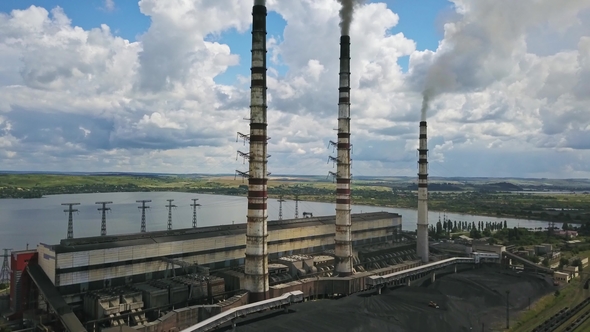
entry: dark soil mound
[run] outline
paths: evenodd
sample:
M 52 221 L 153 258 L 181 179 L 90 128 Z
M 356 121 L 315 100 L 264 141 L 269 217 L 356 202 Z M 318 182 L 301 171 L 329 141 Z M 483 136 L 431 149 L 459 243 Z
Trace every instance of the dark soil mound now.
M 509 298 L 511 315 L 527 307 L 530 297 L 531 302 L 554 290 L 550 280 L 542 276 L 492 268 L 481 268 L 460 273 L 447 275 L 424 287 L 416 286 L 385 290 L 380 296 L 372 293 L 357 294 L 337 300 L 326 300 L 312 301 L 292 306 L 290 313 L 283 314 L 276 311 L 249 316 L 238 321 L 238 331 L 304 331 L 308 332 L 321 331 L 383 331 L 410 332 L 481 331 L 483 322 L 487 332 L 493 326 L 502 326 L 506 313 L 506 291 L 510 291 Z M 441 307 L 437 309 L 428 306 L 429 301 L 435 301 Z

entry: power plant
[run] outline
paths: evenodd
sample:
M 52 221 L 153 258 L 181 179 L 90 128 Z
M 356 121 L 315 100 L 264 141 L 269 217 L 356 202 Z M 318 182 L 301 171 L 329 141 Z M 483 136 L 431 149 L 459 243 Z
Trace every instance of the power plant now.
M 425 120 L 420 122 L 417 238 L 401 230 L 402 215 L 383 212 L 351 214 L 351 106 L 350 36 L 344 27 L 340 39 L 338 118 L 338 142 L 329 142 L 337 147 L 337 156 L 330 159 L 337 162 L 335 216 L 314 216 L 307 211 L 301 219 L 296 206 L 294 219 L 282 219 L 282 208 L 279 220 L 268 221 L 267 198 L 268 170 L 266 28 L 267 11 L 264 0 L 255 0 L 252 10 L 252 48 L 249 135 L 237 134 L 249 142 L 249 153 L 237 152 L 248 160 L 249 171 L 239 173 L 248 180 L 247 223 L 197 228 L 197 199 L 193 199 L 193 222 L 191 228 L 172 229 L 172 199 L 168 200 L 169 213 L 167 230 L 147 232 L 145 221 L 146 200 L 139 201 L 142 214 L 140 233 L 124 235 L 106 235 L 107 202 L 100 202 L 102 215 L 100 237 L 73 238 L 72 214 L 75 203 L 68 203 L 70 213 L 67 236 L 56 245 L 40 244 L 36 249 L 12 253 L 11 307 L 14 317 L 43 324 L 52 324 L 68 331 L 192 331 L 208 331 L 249 314 L 273 308 L 284 308 L 307 299 L 334 298 L 370 289 L 379 290 L 390 285 L 408 285 L 414 280 L 435 274 L 435 270 L 461 264 L 473 265 L 488 260 L 499 260 L 499 253 L 430 260 L 428 236 L 427 179 L 427 129 Z

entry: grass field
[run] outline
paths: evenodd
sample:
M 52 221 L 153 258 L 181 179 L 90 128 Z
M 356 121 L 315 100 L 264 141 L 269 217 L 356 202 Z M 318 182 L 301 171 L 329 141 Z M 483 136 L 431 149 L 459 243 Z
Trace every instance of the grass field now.
M 509 331 L 514 332 L 529 332 L 565 307 L 571 308 L 590 295 L 590 291 L 583 288 L 583 284 L 579 278 L 575 278 L 567 285 L 560 290 L 559 297 L 552 294 L 547 295 L 533 304 L 530 311 L 523 311 Z

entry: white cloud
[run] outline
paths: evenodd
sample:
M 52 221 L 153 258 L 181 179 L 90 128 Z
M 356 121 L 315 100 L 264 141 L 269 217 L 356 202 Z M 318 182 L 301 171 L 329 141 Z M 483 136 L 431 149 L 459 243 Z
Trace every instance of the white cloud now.
M 113 11 L 115 9 L 115 5 L 114 0 L 105 0 L 104 2 L 104 6 L 107 11 Z
M 250 59 L 239 59 L 235 44 L 224 44 L 218 36 L 233 28 L 248 40 L 252 1 L 232 0 L 179 0 L 174 2 L 141 0 L 138 9 L 152 20 L 149 29 L 134 43 L 114 35 L 106 24 L 87 30 L 75 26 L 61 8 L 32 7 L 0 15 L 0 145 L 5 153 L 0 158 L 4 169 L 48 169 L 230 173 L 243 166 L 236 159 L 236 149 L 248 149 L 234 140 L 236 131 L 247 132 L 249 112 L 249 77 L 239 77 L 235 86 L 217 84 L 214 78 L 237 64 L 248 68 Z M 353 175 L 416 175 L 420 94 L 434 63 L 443 63 L 441 96 L 432 101 L 429 117 L 430 172 L 434 175 L 560 176 L 590 176 L 590 169 L 584 161 L 590 156 L 590 118 L 588 114 L 590 79 L 590 4 L 587 0 L 560 2 L 549 0 L 483 0 L 479 1 L 453 0 L 458 13 L 444 25 L 445 37 L 437 50 L 416 51 L 416 43 L 401 34 L 390 34 L 401 18 L 383 3 L 370 3 L 357 8 L 351 28 Z M 337 0 L 267 1 L 269 10 L 276 11 L 288 22 L 283 33 L 269 30 L 268 111 L 269 133 L 269 171 L 274 174 L 289 173 L 326 174 L 332 167 L 326 164 L 329 140 L 336 140 L 339 56 L 339 7 Z M 403 73 L 397 59 L 410 55 L 409 73 Z M 114 1 L 104 1 L 105 9 L 114 8 Z

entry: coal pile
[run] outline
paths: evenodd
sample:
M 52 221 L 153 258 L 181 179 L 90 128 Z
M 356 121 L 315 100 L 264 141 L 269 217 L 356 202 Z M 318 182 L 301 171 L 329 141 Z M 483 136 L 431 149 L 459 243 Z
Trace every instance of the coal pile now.
M 292 306 L 289 314 L 280 310 L 249 316 L 238 321 L 238 331 L 304 331 L 308 332 L 321 331 L 373 331 L 420 332 L 435 331 L 439 332 L 482 331 L 482 324 L 486 331 L 497 330 L 503 326 L 506 316 L 506 291 L 510 291 L 509 298 L 511 316 L 526 308 L 529 303 L 555 290 L 550 279 L 542 275 L 522 273 L 488 267 L 444 276 L 432 283 L 428 282 L 421 285 L 384 290 L 381 295 L 376 295 L 374 291 L 350 296 L 337 300 L 326 300 L 312 301 Z M 429 307 L 430 301 L 435 302 L 440 308 Z

